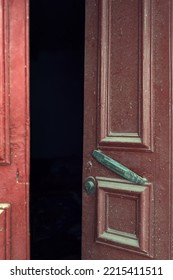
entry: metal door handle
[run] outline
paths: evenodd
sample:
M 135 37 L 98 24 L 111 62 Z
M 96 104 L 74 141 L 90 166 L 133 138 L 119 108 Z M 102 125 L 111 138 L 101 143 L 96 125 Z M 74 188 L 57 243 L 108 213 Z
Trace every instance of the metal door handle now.
M 109 169 L 114 172 L 128 180 L 137 184 L 145 184 L 147 181 L 147 179 L 140 176 L 135 173 L 129 169 L 118 162 L 107 156 L 100 151 L 98 150 L 94 150 L 92 154 L 95 159 Z
M 94 177 L 90 176 L 86 179 L 85 184 L 85 189 L 88 195 L 94 194 L 96 190 L 96 181 Z

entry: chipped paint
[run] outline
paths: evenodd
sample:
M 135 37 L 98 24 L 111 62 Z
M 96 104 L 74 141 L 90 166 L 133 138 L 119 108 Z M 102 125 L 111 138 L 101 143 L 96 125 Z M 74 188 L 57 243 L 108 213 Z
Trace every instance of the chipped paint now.
M 0 203 L 0 209 L 5 209 L 10 207 L 10 204 L 6 203 Z

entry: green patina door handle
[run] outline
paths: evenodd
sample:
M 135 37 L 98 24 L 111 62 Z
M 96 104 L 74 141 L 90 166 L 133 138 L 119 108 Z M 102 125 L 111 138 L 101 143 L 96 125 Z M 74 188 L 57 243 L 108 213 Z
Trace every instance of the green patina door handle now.
M 94 194 L 96 190 L 96 181 L 94 177 L 90 176 L 86 179 L 85 184 L 85 189 L 88 195 Z
M 126 179 L 137 184 L 145 184 L 147 181 L 147 179 L 140 176 L 135 173 L 129 169 L 118 162 L 107 156 L 100 151 L 98 150 L 94 150 L 92 154 L 92 155 L 96 160 L 109 169 L 114 172 Z

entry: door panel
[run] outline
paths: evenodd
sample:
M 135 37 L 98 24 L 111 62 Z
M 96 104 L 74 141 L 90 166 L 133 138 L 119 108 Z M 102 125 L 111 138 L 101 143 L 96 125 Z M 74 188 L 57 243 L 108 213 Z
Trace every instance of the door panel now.
M 99 145 L 109 147 L 123 147 L 127 149 L 131 148 L 134 149 L 138 148 L 148 150 L 152 149 L 152 105 L 151 74 L 151 0 L 139 1 L 140 0 L 132 1 L 113 1 L 99 1 L 99 23 L 100 29 L 99 42 L 100 53 L 98 53 L 100 59 L 98 73 L 100 77 L 100 88 L 99 97 L 100 101 L 99 124 Z
M 152 211 L 152 185 L 147 185 L 143 186 L 135 185 L 129 182 L 119 179 L 113 179 L 102 177 L 96 177 L 97 181 L 97 216 L 96 220 L 97 230 L 96 242 L 103 244 L 112 246 L 116 248 L 123 248 L 123 250 L 133 250 L 137 254 L 152 256 L 152 243 L 151 245 L 152 229 L 151 219 Z
M 172 1 L 166 0 L 107 0 L 86 0 L 86 28 L 85 81 L 84 140 L 83 175 L 83 259 L 173 259 L 171 248 L 172 240 L 172 125 L 172 90 L 171 86 L 172 76 L 171 68 L 172 62 L 171 48 L 172 32 Z M 140 185 L 126 180 L 100 163 L 92 155 L 94 150 L 98 150 L 142 177 L 147 178 L 147 183 Z M 89 194 L 86 190 L 86 179 L 91 176 L 96 182 L 96 193 Z
M 11 251 L 10 241 L 11 239 L 11 222 L 10 218 L 11 214 L 11 205 L 9 204 L 0 204 L 0 260 L 10 259 L 11 255 L 10 251 Z
M 28 1 L 19 0 L 15 1 L 4 0 L 0 2 L 0 90 L 0 179 L 1 177 L 0 186 L 0 259 L 27 259 L 29 256 L 29 240 L 28 197 L 29 155 L 29 121 L 28 98 L 28 52 L 27 47 L 28 41 Z
M 9 71 L 8 73 L 9 64 L 8 55 L 9 57 L 8 42 L 8 30 L 6 27 L 8 24 L 8 2 L 6 1 L 1 1 L 0 4 L 0 16 L 1 20 L 0 25 L 0 106 L 1 110 L 0 119 L 0 164 L 7 165 L 10 163 L 9 142 L 9 86 L 8 88 L 9 82 Z

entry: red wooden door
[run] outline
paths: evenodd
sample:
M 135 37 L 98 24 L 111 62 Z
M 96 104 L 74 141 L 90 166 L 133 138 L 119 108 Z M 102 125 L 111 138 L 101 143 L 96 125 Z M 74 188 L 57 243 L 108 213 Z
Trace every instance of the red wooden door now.
M 172 194 L 172 147 L 172 12 L 172 0 L 86 0 L 86 45 L 85 68 L 85 110 L 83 182 L 83 259 L 173 259 Z M 147 178 L 147 183 L 132 182 L 110 170 L 110 163 L 107 167 L 97 161 L 92 154 L 93 150 L 101 157 L 108 156 L 112 159 L 117 161 L 140 176 Z M 129 179 L 135 179 L 132 173 L 121 170 L 121 174 L 130 174 Z
M 29 138 L 28 97 L 28 9 L 28 0 L 0 0 L 0 259 L 25 259 L 29 258 L 28 209 L 28 170 L 29 158 L 28 156 Z

